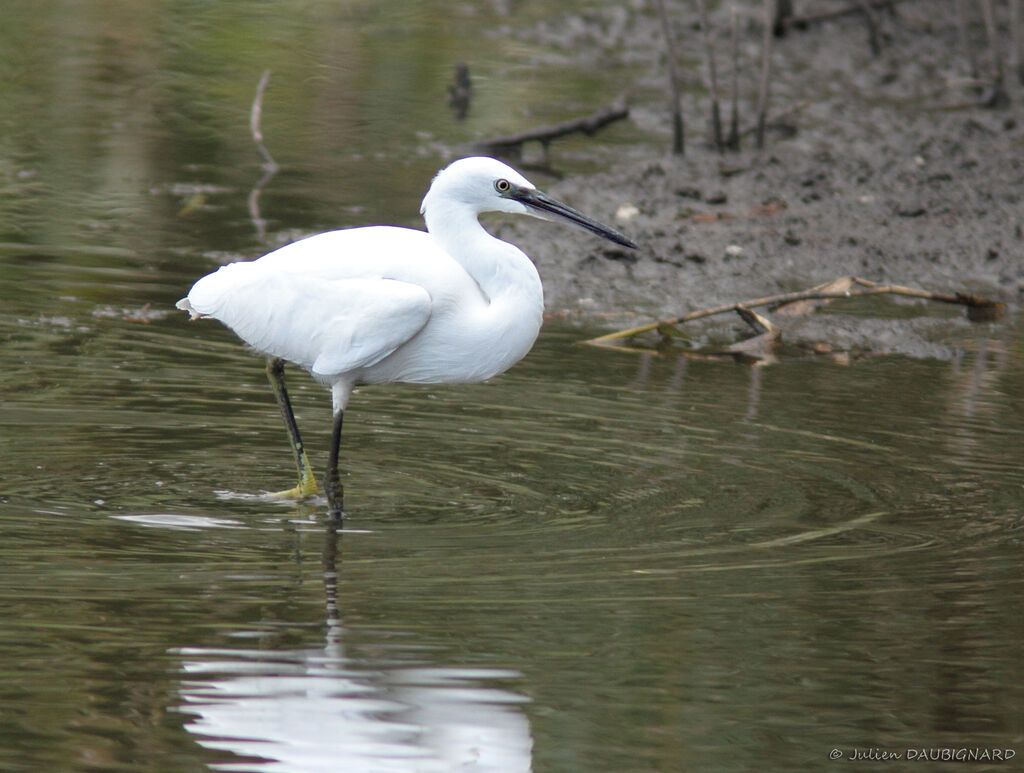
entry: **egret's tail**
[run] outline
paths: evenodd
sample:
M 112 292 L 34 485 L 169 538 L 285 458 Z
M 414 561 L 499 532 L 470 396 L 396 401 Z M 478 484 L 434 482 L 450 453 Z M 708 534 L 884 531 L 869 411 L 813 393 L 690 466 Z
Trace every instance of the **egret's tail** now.
M 193 308 L 187 297 L 181 299 L 175 304 L 178 309 L 186 311 L 190 314 L 190 321 L 198 319 L 203 316 L 205 316 Z

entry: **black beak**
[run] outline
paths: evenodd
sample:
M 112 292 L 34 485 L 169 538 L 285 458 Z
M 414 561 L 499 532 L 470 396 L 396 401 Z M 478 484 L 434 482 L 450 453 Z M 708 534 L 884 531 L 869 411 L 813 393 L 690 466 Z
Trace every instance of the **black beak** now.
M 525 205 L 537 216 L 546 219 L 561 219 L 579 226 L 609 240 L 630 248 L 638 248 L 637 244 L 621 233 L 584 215 L 565 204 L 536 189 L 515 187 L 507 195 Z

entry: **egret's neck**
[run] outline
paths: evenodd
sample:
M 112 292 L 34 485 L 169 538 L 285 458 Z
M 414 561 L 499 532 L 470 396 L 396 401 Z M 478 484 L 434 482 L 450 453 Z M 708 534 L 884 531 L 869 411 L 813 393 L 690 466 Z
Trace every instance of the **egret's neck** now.
M 538 316 L 543 310 L 543 292 L 539 275 L 532 261 L 518 248 L 493 236 L 484 229 L 471 206 L 451 204 L 442 209 L 442 216 L 433 215 L 429 207 L 424 215 L 428 231 L 476 282 L 490 303 L 513 301 L 523 304 L 522 310 L 526 311 L 535 305 Z

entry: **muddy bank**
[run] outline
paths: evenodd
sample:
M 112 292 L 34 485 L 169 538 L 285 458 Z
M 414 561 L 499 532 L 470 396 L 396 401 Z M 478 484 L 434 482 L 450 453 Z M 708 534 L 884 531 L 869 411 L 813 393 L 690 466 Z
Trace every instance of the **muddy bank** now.
M 616 224 L 643 244 L 637 252 L 599 244 L 553 226 L 538 228 L 510 222 L 501 229 L 535 256 L 545 282 L 548 310 L 599 318 L 607 314 L 613 327 L 625 310 L 644 316 L 670 316 L 697 308 L 807 287 L 847 274 L 947 291 L 966 290 L 1008 303 L 1013 311 L 1024 298 L 1024 123 L 1019 86 L 1009 82 L 1010 104 L 1001 108 L 941 109 L 977 97 L 975 89 L 955 82 L 967 70 L 959 55 L 953 2 L 924 0 L 900 5 L 896 14 L 880 14 L 883 50 L 873 57 L 862 21 L 847 18 L 790 33 L 774 43 L 771 115 L 806 102 L 790 119 L 795 135 L 769 134 L 766 150 L 756 153 L 748 136 L 743 152 L 720 155 L 707 145 L 707 97 L 687 95 L 688 145 L 684 158 L 669 154 L 670 126 L 662 95 L 664 71 L 660 30 L 652 13 L 640 9 L 596 11 L 570 25 L 580 59 L 617 57 L 634 63 L 648 57 L 651 66 L 637 90 L 648 97 L 633 100 L 631 120 L 644 131 L 664 135 L 664 148 L 640 145 L 616 156 L 600 175 L 567 178 L 549 188 L 593 215 L 619 214 Z M 756 86 L 752 73 L 760 50 L 760 26 L 754 5 L 741 6 L 745 125 L 753 121 Z M 700 41 L 688 9 L 675 5 L 681 54 L 699 62 Z M 980 22 L 971 27 L 979 53 L 985 40 Z M 720 13 L 713 22 L 724 31 L 727 19 Z M 883 344 L 900 350 L 900 341 Z

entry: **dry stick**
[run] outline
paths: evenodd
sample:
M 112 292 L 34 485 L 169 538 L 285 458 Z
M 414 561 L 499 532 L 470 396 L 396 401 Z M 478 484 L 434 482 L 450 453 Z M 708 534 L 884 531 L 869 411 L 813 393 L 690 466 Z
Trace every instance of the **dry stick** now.
M 998 309 L 1001 304 L 987 299 L 961 293 L 939 293 L 896 285 L 883 285 L 851 276 L 851 282 L 863 286 L 865 290 L 831 291 L 820 289 L 833 283 L 806 290 L 781 294 L 699 310 L 677 317 L 607 334 L 584 342 L 596 345 L 649 332 L 663 326 L 671 326 L 711 316 L 735 311 L 739 308 L 747 309 L 765 306 L 782 305 L 802 300 L 835 299 L 892 294 L 978 308 Z
M 739 66 L 738 19 L 737 10 L 734 5 L 731 9 L 731 16 L 730 20 L 732 67 L 730 127 L 726 147 L 735 152 L 740 150 L 739 119 L 739 80 L 738 76 Z
M 665 40 L 671 98 L 671 109 L 673 132 L 673 152 L 677 155 L 683 155 L 685 150 L 684 127 L 681 105 L 681 85 L 676 63 L 674 38 L 663 0 L 655 0 Z
M 758 103 L 756 138 L 756 148 L 761 151 L 764 147 L 765 129 L 770 71 L 771 45 L 773 36 L 774 0 L 764 0 L 764 28 L 762 48 L 762 67 Z
M 591 115 L 565 121 L 557 124 L 530 129 L 519 133 L 476 142 L 473 144 L 476 148 L 498 152 L 518 151 L 525 142 L 538 141 L 545 146 L 554 139 L 578 132 L 590 135 L 611 123 L 628 117 L 629 109 L 624 100 L 619 101 L 598 111 Z
M 267 69 L 263 73 L 258 84 L 256 94 L 253 101 L 250 117 L 250 130 L 258 150 L 264 161 L 262 166 L 265 171 L 263 176 L 250 192 L 248 199 L 248 209 L 259 239 L 264 240 L 266 233 L 266 221 L 260 217 L 259 197 L 265 184 L 278 172 L 279 167 L 264 145 L 261 127 L 262 100 L 270 78 L 271 70 Z
M 719 153 L 724 152 L 725 146 L 722 131 L 714 50 L 710 32 L 708 14 L 703 0 L 697 0 L 701 23 L 702 35 L 708 61 L 710 94 L 712 103 L 712 129 L 715 147 Z

